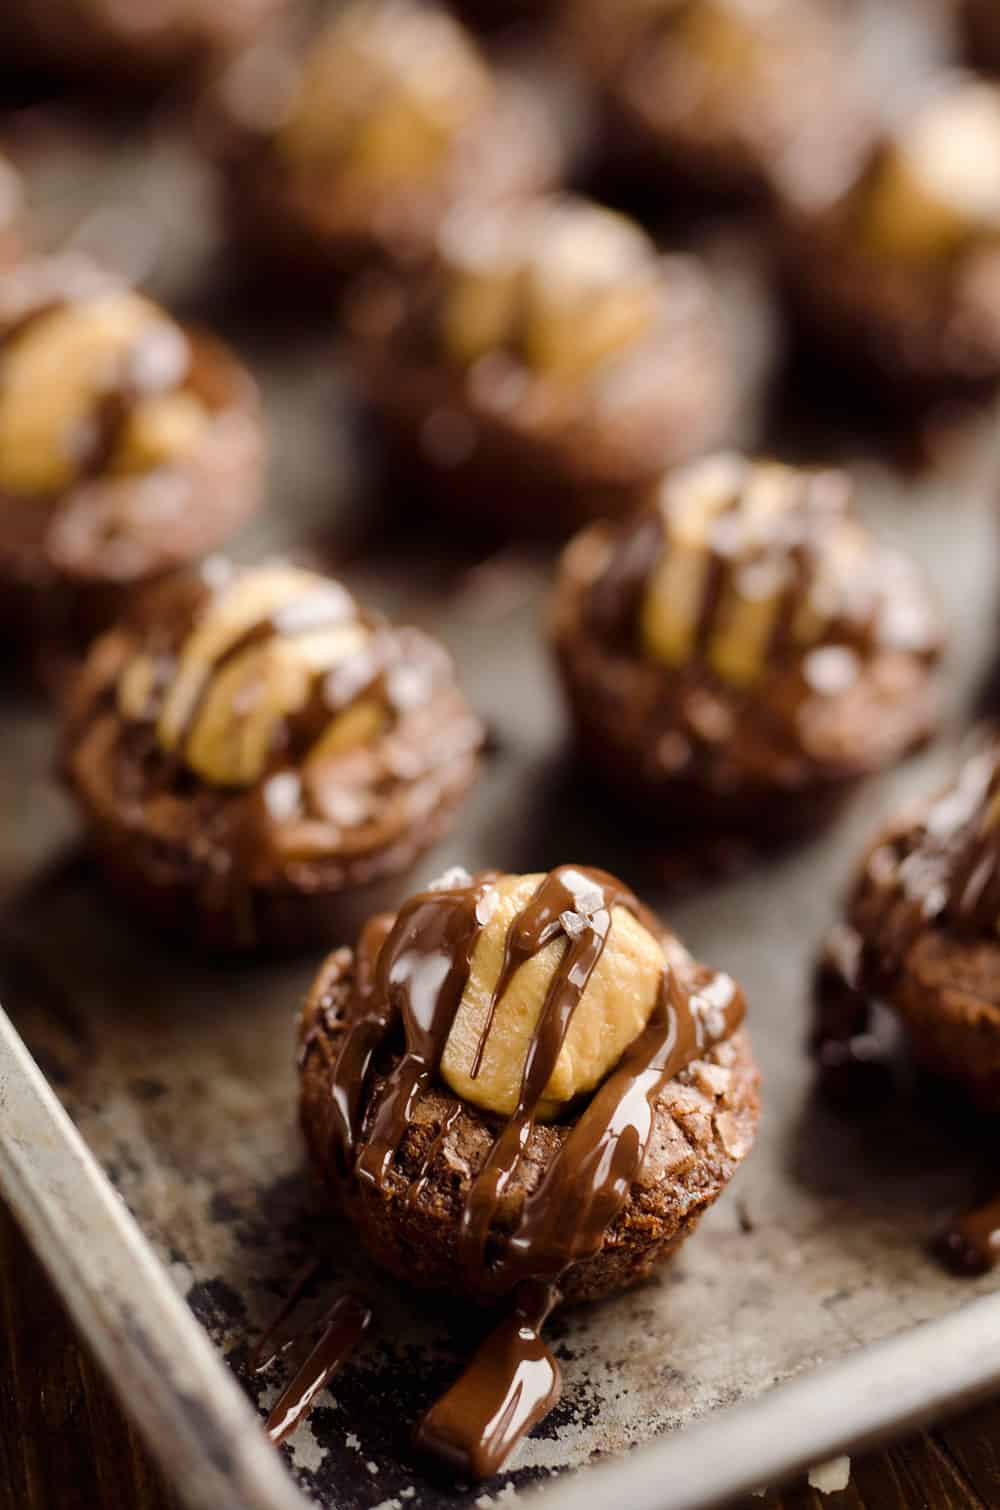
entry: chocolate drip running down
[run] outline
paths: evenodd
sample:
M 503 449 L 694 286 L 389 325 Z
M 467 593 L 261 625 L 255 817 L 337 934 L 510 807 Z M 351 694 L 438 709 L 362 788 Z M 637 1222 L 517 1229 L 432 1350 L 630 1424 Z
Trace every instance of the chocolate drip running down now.
M 574 1263 L 598 1251 L 642 1169 L 653 1126 L 655 1102 L 664 1085 L 708 1048 L 733 1033 L 744 1016 L 743 997 L 730 977 L 705 972 L 703 985 L 690 998 L 665 967 L 657 1003 L 648 1023 L 583 1110 L 509 1232 L 495 1230 L 501 1203 L 519 1164 L 571 1022 L 608 940 L 614 907 L 625 907 L 659 937 L 662 928 L 621 883 L 599 870 L 564 865 L 546 876 L 508 930 L 503 964 L 489 1004 L 483 1042 L 502 996 L 521 965 L 559 937 L 566 941 L 529 1043 L 518 1102 L 468 1191 L 460 1232 L 460 1259 L 469 1291 L 484 1298 L 510 1297 L 511 1312 L 479 1352 L 467 1372 L 430 1413 L 418 1431 L 418 1443 L 469 1473 L 494 1473 L 525 1432 L 556 1402 L 559 1369 L 540 1337 L 542 1323 L 559 1298 L 559 1278 Z M 385 1185 L 420 1094 L 438 1070 L 470 973 L 476 941 L 497 905 L 494 872 L 412 897 L 395 919 L 374 918 L 359 940 L 351 1023 L 332 1074 L 333 1128 L 341 1177 Z M 366 1086 L 375 1057 L 398 1023 L 404 1031 L 405 1049 L 375 1093 L 366 1115 Z

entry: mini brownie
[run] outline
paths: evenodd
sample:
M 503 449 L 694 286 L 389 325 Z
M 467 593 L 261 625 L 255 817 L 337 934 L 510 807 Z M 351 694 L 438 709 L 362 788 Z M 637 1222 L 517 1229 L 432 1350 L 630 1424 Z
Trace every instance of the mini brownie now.
M 25 245 L 24 210 L 24 195 L 20 176 L 6 157 L 0 152 L 0 273 L 9 268 L 24 253 Z
M 293 948 L 346 923 L 351 902 L 370 909 L 373 885 L 404 870 L 443 832 L 475 775 L 482 730 L 456 686 L 450 658 L 436 642 L 414 629 L 391 627 L 365 612 L 340 583 L 281 562 L 241 571 L 213 558 L 198 572 L 174 578 L 136 603 L 129 618 L 95 643 L 68 700 L 62 742 L 63 772 L 89 823 L 96 850 L 111 880 L 149 919 L 210 949 Z
M 480 1428 L 503 1418 L 488 1399 L 509 1366 L 514 1344 L 532 1339 L 552 1362 L 537 1334 L 553 1304 L 594 1300 L 641 1281 L 689 1235 L 750 1150 L 757 1122 L 759 1077 L 743 1027 L 743 995 L 731 978 L 696 963 L 680 942 L 611 875 L 583 867 L 563 866 L 545 875 L 451 872 L 393 914 L 372 918 L 354 950 L 340 949 L 327 958 L 308 997 L 301 1024 L 302 1121 L 316 1168 L 376 1262 L 409 1283 L 510 1307 L 511 1324 L 530 1333 L 487 1343 L 491 1390 L 471 1388 L 458 1424 L 443 1432 L 440 1406 L 423 1423 L 420 1442 L 469 1473 L 492 1472 L 506 1454 L 479 1439 Z M 482 1369 L 482 1353 L 465 1379 L 472 1385 Z
M 570 45 L 597 92 L 605 120 L 605 150 L 611 165 L 630 178 L 674 181 L 701 194 L 806 196 L 840 190 L 870 130 L 868 112 L 851 84 L 854 76 L 845 24 L 814 0 L 568 0 L 566 23 Z
M 225 347 L 203 334 L 183 329 L 154 304 L 78 257 L 26 260 L 0 276 L 0 636 L 77 643 L 116 617 L 129 590 L 190 562 L 226 539 L 257 506 L 262 485 L 263 437 L 257 390 L 250 376 Z
M 425 256 L 446 213 L 459 202 L 501 202 L 550 187 L 561 175 L 562 155 L 547 118 L 526 87 L 493 69 L 457 20 L 438 7 L 409 0 L 350 0 L 301 47 L 272 41 L 247 54 L 222 78 L 207 111 L 212 150 L 221 169 L 231 221 L 245 246 L 266 262 L 318 274 L 341 274 L 377 259 L 401 260 Z
M 813 471 L 722 453 L 690 464 L 659 483 L 643 508 L 624 525 L 597 524 L 572 541 L 561 561 L 551 612 L 554 645 L 586 760 L 649 817 L 748 828 L 767 836 L 793 832 L 820 815 L 859 777 L 892 761 L 927 736 L 934 724 L 937 698 L 932 670 L 942 644 L 938 617 L 918 572 L 905 558 L 875 542 L 853 511 L 851 481 L 839 471 Z
M 49 68 L 65 74 L 110 82 L 129 93 L 139 81 L 144 84 L 205 64 L 247 42 L 261 24 L 284 8 L 289 0 L 222 0 L 111 0 L 5 0 L 0 9 L 0 52 L 6 65 L 11 59 L 22 66 Z
M 784 257 L 791 298 L 806 337 L 851 370 L 873 381 L 884 392 L 917 402 L 993 384 L 1000 375 L 1000 86 L 950 74 L 899 128 L 879 142 L 849 190 L 824 207 L 790 212 L 785 229 Z
M 731 414 L 735 386 L 718 306 L 699 264 L 687 256 L 659 257 L 650 239 L 628 219 L 584 200 L 557 197 L 502 210 L 464 209 L 447 219 L 430 268 L 373 281 L 360 290 L 348 313 L 361 388 L 386 428 L 399 472 L 472 531 L 485 520 L 512 532 L 563 533 L 591 518 L 632 508 L 636 487 L 718 438 Z
M 1000 1114 L 1000 743 L 995 736 L 968 759 L 948 791 L 892 821 L 868 852 L 847 903 L 845 921 L 831 932 L 816 975 L 816 1013 L 812 1043 L 825 1087 L 842 1100 L 884 1080 L 871 1020 L 874 1002 L 884 1002 L 900 1018 L 916 1061 L 933 1074 L 950 1080 L 977 1110 L 996 1121 Z M 995 1198 L 954 1221 L 934 1245 L 943 1261 L 958 1274 L 979 1275 L 1000 1264 L 1000 1188 Z M 996 1132 L 987 1132 L 983 1148 L 997 1150 Z
M 936 1074 L 955 1080 L 979 1108 L 1000 1115 L 1000 741 L 994 739 L 965 762 L 954 785 L 936 800 L 909 811 L 886 828 L 868 853 L 846 906 L 846 924 L 833 934 L 819 979 L 819 1009 L 815 1039 L 820 1060 L 836 1065 L 851 1042 L 867 1032 L 868 1006 L 876 998 L 887 1003 L 903 1021 L 916 1059 Z

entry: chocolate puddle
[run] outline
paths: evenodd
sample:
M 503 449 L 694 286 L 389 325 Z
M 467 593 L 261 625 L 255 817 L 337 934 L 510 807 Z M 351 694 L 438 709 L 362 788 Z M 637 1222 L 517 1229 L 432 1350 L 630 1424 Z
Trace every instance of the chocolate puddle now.
M 434 1405 L 419 1424 L 414 1437 L 417 1447 L 444 1463 L 458 1475 L 483 1479 L 498 1472 L 515 1446 L 557 1403 L 562 1389 L 559 1365 L 541 1337 L 541 1327 L 560 1298 L 555 1287 L 527 1282 L 517 1290 L 510 1313 L 486 1338 L 457 1382 Z
M 580 1114 L 512 1228 L 498 1231 L 500 1207 L 520 1162 L 576 1008 L 605 949 L 615 907 L 625 907 L 659 938 L 664 930 L 621 883 L 600 870 L 564 865 L 546 875 L 508 930 L 505 953 L 475 1060 L 475 1071 L 498 1003 L 520 966 L 560 936 L 566 941 L 528 1046 L 517 1107 L 497 1136 L 467 1195 L 459 1236 L 459 1254 L 469 1291 L 485 1299 L 508 1296 L 510 1311 L 477 1352 L 470 1366 L 426 1416 L 417 1431 L 417 1444 L 462 1473 L 484 1476 L 497 1472 L 522 1437 L 551 1409 L 559 1394 L 559 1369 L 539 1333 L 559 1297 L 559 1277 L 575 1263 L 598 1251 L 643 1167 L 654 1123 L 655 1102 L 664 1085 L 688 1064 L 735 1031 L 745 1013 L 742 995 L 730 977 L 704 970 L 690 994 L 666 967 L 651 1020 Z M 396 917 L 373 918 L 359 939 L 350 1023 L 330 1080 L 339 1177 L 385 1185 L 420 1095 L 437 1071 L 466 987 L 478 936 L 493 914 L 496 872 L 411 897 Z M 400 1027 L 405 1047 L 366 1108 L 365 1088 L 377 1055 Z M 410 1201 L 426 1172 L 427 1159 L 405 1196 Z

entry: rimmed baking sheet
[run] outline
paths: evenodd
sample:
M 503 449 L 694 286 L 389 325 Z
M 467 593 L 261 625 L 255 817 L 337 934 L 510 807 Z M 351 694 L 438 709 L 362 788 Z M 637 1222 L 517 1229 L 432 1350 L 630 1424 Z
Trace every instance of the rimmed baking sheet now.
M 368 525 L 345 387 L 325 336 L 282 334 L 234 314 L 224 277 L 212 276 L 203 179 L 173 142 L 67 141 L 43 122 L 20 140 L 50 224 L 85 224 L 85 241 L 158 251 L 153 284 L 230 332 L 261 373 L 276 432 L 272 513 L 241 540 L 241 555 L 296 546 L 325 553 L 372 602 L 438 630 L 495 737 L 485 776 L 453 835 L 412 877 L 417 882 L 454 863 L 536 869 L 573 857 L 625 873 L 670 919 L 699 955 L 734 972 L 746 986 L 767 1098 L 758 1147 L 746 1168 L 678 1260 L 650 1285 L 591 1310 L 558 1318 L 552 1328 L 565 1379 L 564 1400 L 495 1484 L 452 1488 L 423 1478 L 408 1447 L 411 1423 L 460 1364 L 478 1325 L 449 1306 L 406 1296 L 358 1261 L 350 1235 L 328 1218 L 310 1185 L 295 1124 L 294 1016 L 314 964 L 205 966 L 152 939 L 106 899 L 79 845 L 75 821 L 51 779 L 51 724 L 37 704 L 8 692 L 0 708 L 0 993 L 10 1015 L 166 1273 L 260 1412 L 275 1398 L 281 1378 L 248 1374 L 253 1343 L 308 1257 L 321 1252 L 328 1272 L 307 1307 L 357 1271 L 378 1301 L 376 1333 L 283 1453 L 301 1489 L 317 1503 L 346 1507 L 480 1505 L 647 1441 L 656 1447 L 628 1457 L 613 1480 L 592 1479 L 595 1504 L 627 1487 L 630 1503 L 652 1504 L 668 1484 L 672 1504 L 696 1506 L 833 1450 L 865 1430 L 909 1423 L 921 1399 L 939 1409 L 997 1377 L 998 1300 L 967 1316 L 956 1309 L 994 1286 L 948 1278 L 926 1254 L 926 1240 L 952 1210 L 973 1199 L 987 1171 L 982 1137 L 927 1087 L 908 1087 L 867 1122 L 843 1122 L 814 1100 L 804 1045 L 809 962 L 861 846 L 886 807 L 945 773 L 992 670 L 995 621 L 995 456 L 985 421 L 927 476 L 909 480 L 858 453 L 865 513 L 923 558 L 953 623 L 946 734 L 930 754 L 870 786 L 827 834 L 766 863 L 729 873 L 730 855 L 651 854 L 567 763 L 561 706 L 538 631 L 549 564 L 543 555 L 502 550 L 477 559 L 449 554 L 419 520 Z M 122 1270 L 91 1272 L 81 1265 L 65 1215 L 73 1193 L 3 1118 L 3 1189 L 16 1200 L 59 1285 L 121 1379 L 134 1376 L 151 1334 L 171 1360 L 193 1359 L 194 1380 L 147 1368 L 142 1420 L 193 1494 L 215 1460 L 245 1474 L 246 1504 L 276 1505 L 232 1391 L 217 1391 L 211 1359 L 189 1350 L 178 1314 L 155 1283 L 145 1295 L 121 1287 Z M 757 271 L 739 236 L 711 243 L 752 366 L 771 328 L 756 307 Z M 170 1432 L 207 1409 L 221 1436 L 175 1453 Z M 764 1417 L 724 1411 L 754 1400 Z M 140 206 L 146 239 L 128 242 Z M 789 1379 L 799 1396 L 767 1393 Z M 121 1329 L 129 1306 L 139 1332 Z

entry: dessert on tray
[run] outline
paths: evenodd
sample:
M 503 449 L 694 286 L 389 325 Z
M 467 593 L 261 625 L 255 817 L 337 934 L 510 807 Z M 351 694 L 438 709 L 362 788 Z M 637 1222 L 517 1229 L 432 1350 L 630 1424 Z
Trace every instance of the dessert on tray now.
M 349 936 L 354 907 L 365 913 L 387 899 L 382 884 L 408 868 L 445 830 L 475 776 L 482 731 L 457 686 L 450 658 L 438 643 L 417 629 L 397 628 L 365 610 L 338 581 L 280 562 L 241 570 L 211 558 L 200 571 L 172 581 L 136 604 L 130 616 L 95 643 L 68 699 L 62 739 L 62 770 L 87 822 L 100 864 L 125 898 L 155 923 L 209 949 L 295 949 L 320 937 Z
M 417 1429 L 417 1444 L 464 1476 L 488 1477 L 559 1397 L 559 1368 L 540 1333 L 555 1305 L 597 1299 L 638 1282 L 678 1248 L 751 1150 L 758 1112 L 758 1075 L 745 1029 L 743 993 L 730 977 L 701 965 L 620 881 L 600 870 L 566 864 L 544 875 L 450 872 L 394 912 L 371 917 L 353 948 L 330 954 L 309 993 L 301 1025 L 302 1121 L 316 1168 L 376 1263 L 408 1282 L 497 1307 L 498 1323 L 457 1383 L 434 1405 Z
M 765 837 L 796 830 L 819 817 L 861 777 L 897 759 L 934 729 L 936 701 L 934 666 L 942 646 L 939 618 L 920 575 L 905 557 L 877 542 L 854 513 L 850 477 L 837 470 L 812 470 L 725 453 L 709 456 L 670 473 L 649 491 L 644 506 L 622 524 L 598 523 L 565 548 L 549 610 L 552 640 L 586 763 L 649 820 L 747 828 Z

